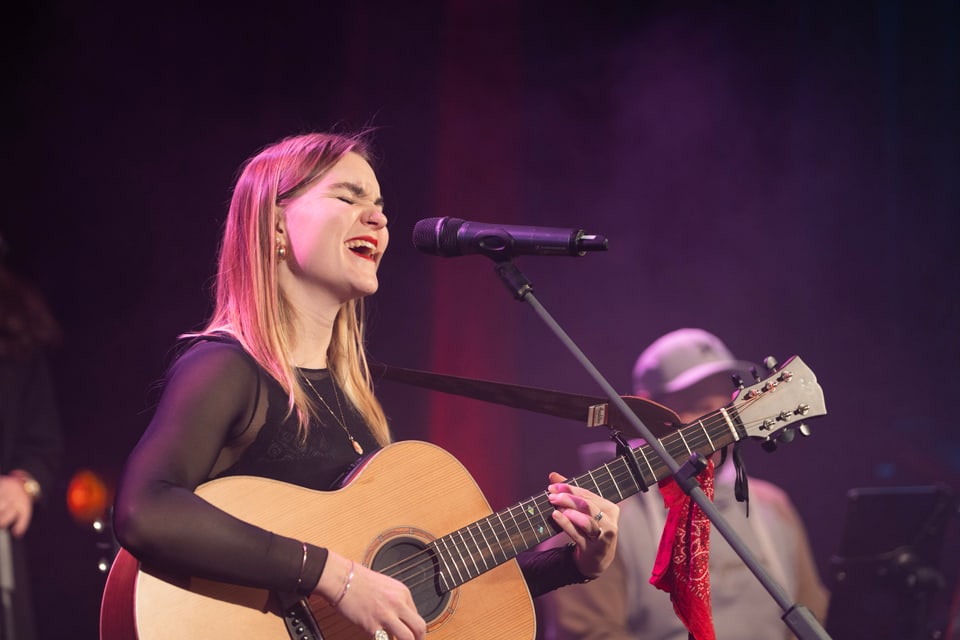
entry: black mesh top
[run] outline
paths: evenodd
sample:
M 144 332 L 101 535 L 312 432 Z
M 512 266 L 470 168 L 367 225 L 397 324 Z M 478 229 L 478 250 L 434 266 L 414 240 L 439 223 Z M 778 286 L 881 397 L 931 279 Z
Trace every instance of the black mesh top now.
M 358 442 L 365 455 L 379 448 L 367 426 L 325 370 L 299 371 L 326 403 L 318 403 L 319 420 L 312 421 L 305 441 L 300 438 L 295 412 L 288 415 L 287 394 L 232 338 L 200 339 L 186 349 L 170 369 L 159 404 L 147 430 L 127 461 L 116 499 L 115 524 L 119 542 L 139 559 L 191 575 L 277 591 L 292 591 L 297 583 L 303 555 L 301 541 L 277 535 L 246 523 L 214 507 L 193 493 L 196 486 L 210 479 L 232 475 L 250 475 L 270 478 L 317 490 L 333 489 L 360 458 L 346 432 Z M 519 562 L 534 595 L 583 579 L 569 552 L 555 550 L 520 554 Z M 311 545 L 300 591 L 305 594 L 314 588 L 325 566 L 327 549 Z

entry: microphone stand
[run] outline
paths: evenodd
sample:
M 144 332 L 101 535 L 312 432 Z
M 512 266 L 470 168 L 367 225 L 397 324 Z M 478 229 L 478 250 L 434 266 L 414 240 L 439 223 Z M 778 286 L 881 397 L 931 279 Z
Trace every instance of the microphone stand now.
M 604 391 L 609 400 L 644 438 L 667 467 L 680 487 L 693 499 L 774 599 L 784 613 L 781 618 L 799 640 L 830 640 L 830 637 L 809 610 L 802 604 L 794 603 L 779 584 L 769 575 L 746 545 L 703 492 L 695 478 L 707 464 L 700 454 L 694 453 L 688 462 L 681 466 L 670 456 L 659 441 L 642 422 L 596 368 L 533 295 L 533 286 L 523 273 L 508 259 L 497 255 L 495 271 L 516 300 L 527 301 L 544 322 Z M 633 465 L 629 465 L 635 476 L 639 487 L 645 486 L 643 479 Z
M 0 597 L 2 597 L 2 610 L 3 628 L 0 637 L 4 640 L 14 640 L 15 636 L 14 617 L 14 611 L 12 599 L 15 588 L 12 550 L 10 532 L 4 528 L 0 533 Z
M 14 614 L 13 599 L 15 588 L 12 543 L 10 531 L 5 528 L 0 530 L 0 600 L 2 600 L 2 608 L 1 613 L 4 627 L 0 630 L 0 637 L 4 640 L 15 640 L 16 635 Z

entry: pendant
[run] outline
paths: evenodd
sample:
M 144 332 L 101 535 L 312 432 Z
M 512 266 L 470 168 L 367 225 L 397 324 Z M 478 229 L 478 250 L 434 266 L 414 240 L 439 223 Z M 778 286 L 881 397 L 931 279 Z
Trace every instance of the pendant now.
M 350 439 L 354 449 L 358 455 L 363 455 L 363 450 L 361 446 L 356 440 L 351 437 Z

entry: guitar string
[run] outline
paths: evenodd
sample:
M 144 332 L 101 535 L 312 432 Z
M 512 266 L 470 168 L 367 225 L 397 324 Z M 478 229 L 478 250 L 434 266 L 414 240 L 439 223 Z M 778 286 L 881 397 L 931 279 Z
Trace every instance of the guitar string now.
M 533 513 L 547 524 L 547 517 L 543 514 L 553 508 L 544 493 L 433 541 L 425 548 L 381 570 L 385 573 L 403 581 L 411 588 L 432 580 L 436 574 L 426 570 L 432 568 L 434 555 L 439 557 L 438 563 L 451 564 L 460 576 L 459 584 L 463 584 L 462 575 L 467 575 L 470 579 L 514 557 L 519 553 L 511 540 L 518 538 L 522 546 L 527 544 L 530 533 L 538 543 L 544 539 L 530 527 L 529 517 L 518 518 L 512 511 L 518 508 L 524 513 L 523 504 L 532 504 L 538 507 Z M 716 437 L 728 432 L 727 420 L 719 410 L 705 417 L 684 426 L 660 439 L 662 445 L 676 460 L 688 447 L 694 450 L 708 449 L 713 451 L 712 441 L 708 435 L 712 429 Z M 590 472 L 574 479 L 579 482 L 588 477 L 601 495 L 612 495 L 611 488 L 620 486 L 626 479 L 634 484 L 632 475 L 624 465 L 619 465 L 613 474 L 608 463 L 603 465 L 608 472 L 599 483 Z M 503 528 L 515 550 L 512 555 L 504 551 L 502 560 L 498 560 L 496 552 L 487 540 L 482 525 L 488 524 L 490 533 L 495 535 L 497 527 L 492 524 L 494 519 L 504 520 L 503 514 L 507 515 Z M 479 565 L 469 550 L 470 544 L 457 542 L 456 537 L 466 540 L 465 531 L 473 541 L 485 569 L 479 571 Z M 460 557 L 460 563 L 451 553 L 447 559 L 437 543 L 448 541 Z M 758 401 L 761 396 L 734 402 L 732 407 L 738 411 Z M 475 528 L 488 548 L 486 552 L 477 542 L 470 528 Z M 759 418 L 742 424 L 747 428 L 763 423 Z M 411 572 L 424 577 L 414 582 L 407 583 Z M 467 563 L 462 549 L 473 562 L 473 566 Z M 493 567 L 486 566 L 488 556 L 493 563 Z M 656 472 L 667 465 L 659 464 Z M 453 582 L 454 576 L 450 575 L 448 582 Z M 503 548 L 497 539 L 497 547 Z M 441 568 L 441 579 L 445 575 Z

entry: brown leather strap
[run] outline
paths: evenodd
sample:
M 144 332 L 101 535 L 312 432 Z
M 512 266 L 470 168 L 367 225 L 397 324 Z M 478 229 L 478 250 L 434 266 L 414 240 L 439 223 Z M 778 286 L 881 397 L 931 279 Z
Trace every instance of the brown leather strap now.
M 608 426 L 625 432 L 633 437 L 640 437 L 615 407 L 610 407 L 605 398 L 570 393 L 512 384 L 475 379 L 396 367 L 383 364 L 370 364 L 371 373 L 377 377 L 446 393 L 563 418 L 580 421 L 590 426 Z M 650 400 L 632 396 L 621 396 L 628 406 L 652 432 L 657 437 L 672 433 L 680 423 L 679 417 L 669 409 Z

